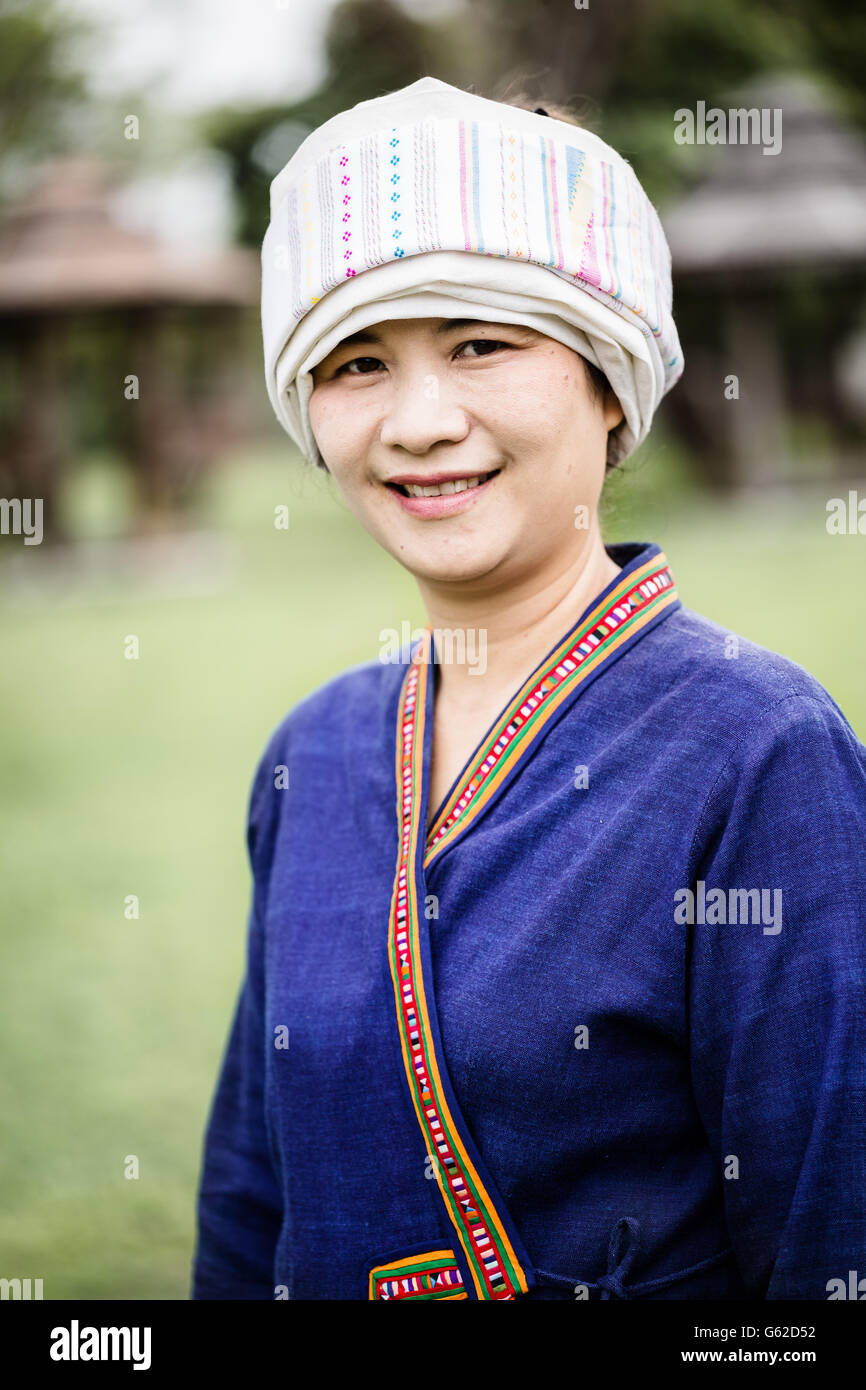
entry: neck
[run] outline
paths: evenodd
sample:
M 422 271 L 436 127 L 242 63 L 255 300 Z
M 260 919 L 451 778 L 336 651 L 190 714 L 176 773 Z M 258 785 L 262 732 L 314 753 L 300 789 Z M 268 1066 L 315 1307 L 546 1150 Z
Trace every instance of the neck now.
M 501 703 L 525 680 L 607 584 L 619 574 L 620 568 L 606 553 L 599 532 L 590 532 L 583 550 L 567 562 L 499 592 L 476 593 L 418 582 L 432 628 L 466 634 L 466 651 L 472 659 L 449 658 L 447 650 L 439 653 L 437 700 L 469 711 L 501 696 Z

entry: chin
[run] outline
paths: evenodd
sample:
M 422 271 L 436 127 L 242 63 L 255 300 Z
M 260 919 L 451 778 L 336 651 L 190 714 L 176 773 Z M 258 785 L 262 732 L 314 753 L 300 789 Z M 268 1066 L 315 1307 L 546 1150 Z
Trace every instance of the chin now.
M 413 556 L 410 561 L 403 555 L 399 559 L 412 573 L 415 577 L 433 583 L 466 584 L 476 582 L 488 576 L 501 562 L 504 557 L 490 555 L 480 556 L 476 555 L 454 556 L 447 557 L 433 555 Z

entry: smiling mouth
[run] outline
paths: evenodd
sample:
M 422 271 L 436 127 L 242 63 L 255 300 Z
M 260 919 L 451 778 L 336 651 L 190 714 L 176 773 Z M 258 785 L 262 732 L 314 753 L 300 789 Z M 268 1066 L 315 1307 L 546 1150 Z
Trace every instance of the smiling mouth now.
M 427 484 L 388 482 L 387 485 L 407 497 L 430 497 L 455 494 L 477 487 L 497 475 L 500 470 L 496 469 L 482 474 L 452 479 L 438 483 Z

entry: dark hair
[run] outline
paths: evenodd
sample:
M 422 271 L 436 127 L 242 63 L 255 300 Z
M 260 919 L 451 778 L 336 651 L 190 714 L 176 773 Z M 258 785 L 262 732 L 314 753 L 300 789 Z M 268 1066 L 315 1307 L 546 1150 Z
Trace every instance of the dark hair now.
M 589 386 L 592 399 L 596 401 L 604 401 L 611 388 L 607 378 L 603 371 L 587 359 L 583 358 Z

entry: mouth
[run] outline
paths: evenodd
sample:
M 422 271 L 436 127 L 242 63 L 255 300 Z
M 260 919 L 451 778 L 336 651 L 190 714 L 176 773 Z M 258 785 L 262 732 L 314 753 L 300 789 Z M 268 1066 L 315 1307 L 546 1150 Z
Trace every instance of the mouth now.
M 386 485 L 405 497 L 418 498 L 449 496 L 476 489 L 483 486 L 500 472 L 499 468 L 475 475 L 460 475 L 425 477 L 414 477 L 402 476 L 388 481 Z
M 495 485 L 495 480 L 501 470 L 495 469 L 472 475 L 403 475 L 387 480 L 386 486 L 402 510 L 415 518 L 431 520 L 447 518 L 476 506 L 481 498 Z

